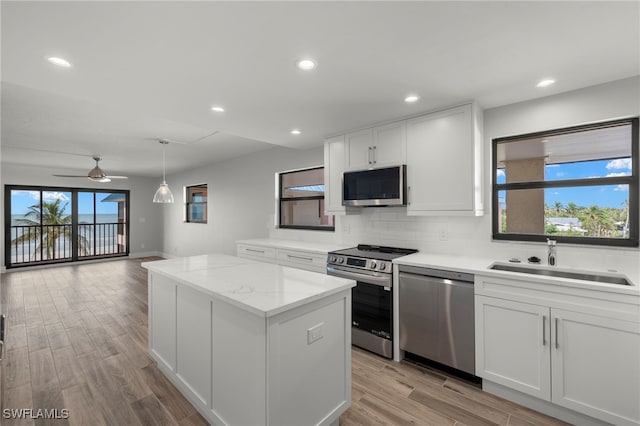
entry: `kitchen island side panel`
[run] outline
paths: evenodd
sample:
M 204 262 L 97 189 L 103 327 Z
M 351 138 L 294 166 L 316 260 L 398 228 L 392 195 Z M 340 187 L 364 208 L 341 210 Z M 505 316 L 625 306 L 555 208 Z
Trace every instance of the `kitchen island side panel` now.
M 267 399 L 266 394 L 266 319 L 248 312 L 235 306 L 215 298 L 212 303 L 212 316 L 211 320 L 212 334 L 212 414 L 228 425 L 267 425 L 266 410 Z

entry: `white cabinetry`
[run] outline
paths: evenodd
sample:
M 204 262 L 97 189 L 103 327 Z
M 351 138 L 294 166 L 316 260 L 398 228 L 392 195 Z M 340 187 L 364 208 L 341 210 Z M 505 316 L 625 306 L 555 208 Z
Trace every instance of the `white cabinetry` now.
M 188 388 L 201 404 L 209 407 L 211 396 L 210 369 L 211 330 L 210 311 L 211 299 L 188 287 L 179 285 L 174 281 L 161 275 L 149 275 L 149 309 L 150 321 L 154 326 L 150 328 L 149 351 L 162 369 L 173 373 L 184 387 Z
M 479 111 L 474 103 L 460 106 L 406 120 L 406 145 L 408 198 L 407 215 L 482 215 L 482 146 Z
M 565 293 L 557 283 L 544 288 L 540 283 L 476 276 L 476 374 L 488 382 L 492 382 L 591 417 L 618 425 L 640 425 L 640 320 L 637 315 L 637 301 L 629 303 L 619 295 L 598 297 L 592 292 L 571 290 Z
M 305 244 L 305 249 L 296 248 L 295 241 L 293 246 L 283 245 L 282 242 L 270 244 L 268 239 L 264 242 L 256 244 L 252 244 L 247 241 L 256 241 L 254 240 L 243 240 L 244 242 L 237 242 L 237 256 L 243 258 L 297 268 L 325 274 L 326 272 L 326 261 L 328 251 L 335 250 L 335 247 L 324 249 L 316 249 L 310 248 L 311 244 Z
M 277 249 L 277 264 L 284 266 L 288 266 L 322 273 L 326 273 L 327 253 L 315 253 L 281 249 Z
M 346 151 L 345 138 L 344 134 L 324 140 L 324 174 L 325 196 L 325 214 L 344 214 L 348 211 L 354 210 L 342 205 L 342 176 L 345 169 L 345 164 L 347 156 Z
M 176 335 L 176 283 L 163 276 L 150 276 L 148 293 L 149 303 L 149 322 L 157 325 L 149 331 L 149 349 L 152 355 L 168 370 L 175 371 L 177 358 L 175 341 Z
M 237 243 L 237 256 L 240 257 L 264 262 L 271 263 L 276 263 L 276 249 L 272 247 L 267 247 L 259 245 L 254 245 Z
M 406 163 L 406 125 L 404 121 L 400 121 L 347 134 L 345 138 L 347 146 L 347 170 L 357 170 L 401 165 Z
M 158 367 L 211 424 L 248 425 L 323 425 L 338 424 L 339 416 L 349 407 L 351 399 L 351 287 L 332 287 L 325 280 L 339 280 L 334 277 L 322 277 L 303 271 L 278 271 L 275 266 L 256 264 L 254 281 L 247 281 L 247 275 L 236 281 L 230 277 L 247 272 L 248 264 L 218 257 L 209 259 L 208 265 L 218 264 L 219 270 L 198 270 L 197 280 L 174 278 L 149 267 L 149 350 Z M 290 307 L 281 308 L 268 302 L 271 293 L 277 293 L 278 300 L 295 300 L 300 294 L 295 285 L 298 280 L 310 293 L 309 301 Z M 243 308 L 239 302 L 228 295 L 233 287 L 256 289 L 250 308 Z M 226 295 L 222 298 L 209 293 L 219 286 Z M 256 306 L 270 306 L 275 309 L 258 313 Z M 281 294 L 288 286 L 292 296 Z M 175 271 L 173 266 L 164 269 Z

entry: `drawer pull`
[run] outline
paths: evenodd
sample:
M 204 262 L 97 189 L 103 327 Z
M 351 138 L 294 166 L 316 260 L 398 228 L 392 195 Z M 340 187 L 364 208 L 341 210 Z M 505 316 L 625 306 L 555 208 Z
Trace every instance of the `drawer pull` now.
M 297 256 L 288 254 L 287 255 L 288 258 L 297 259 L 303 260 L 311 262 L 313 261 L 313 258 L 305 257 L 301 256 Z
M 260 250 L 248 248 L 247 248 L 244 250 L 251 252 L 259 253 L 264 254 L 265 252 L 264 250 Z

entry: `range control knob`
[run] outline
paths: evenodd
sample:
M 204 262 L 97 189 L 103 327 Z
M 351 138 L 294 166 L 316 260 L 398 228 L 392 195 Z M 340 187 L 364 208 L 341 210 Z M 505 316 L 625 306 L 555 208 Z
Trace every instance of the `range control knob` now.
M 335 263 L 336 261 L 336 256 L 330 256 L 329 260 L 331 263 Z
M 376 269 L 377 265 L 377 262 L 374 260 L 372 260 L 370 264 L 370 268 L 372 269 Z
M 338 259 L 338 263 L 340 264 L 344 263 L 344 259 L 343 257 L 339 257 Z
M 385 264 L 384 262 L 380 264 L 379 270 L 381 270 L 382 271 L 386 269 L 386 262 Z

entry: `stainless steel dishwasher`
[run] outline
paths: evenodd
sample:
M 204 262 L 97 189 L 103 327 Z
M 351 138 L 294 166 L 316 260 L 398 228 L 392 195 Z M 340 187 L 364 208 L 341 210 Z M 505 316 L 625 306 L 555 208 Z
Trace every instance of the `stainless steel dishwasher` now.
M 400 349 L 430 360 L 452 367 L 475 376 L 475 344 L 473 275 L 451 271 L 399 265 L 399 329 Z

